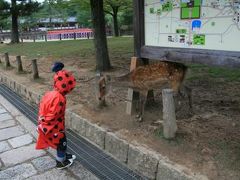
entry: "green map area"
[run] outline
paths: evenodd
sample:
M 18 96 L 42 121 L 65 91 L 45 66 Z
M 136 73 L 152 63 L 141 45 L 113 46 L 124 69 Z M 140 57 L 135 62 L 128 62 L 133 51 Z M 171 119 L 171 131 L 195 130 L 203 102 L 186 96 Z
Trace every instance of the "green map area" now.
M 198 19 L 200 18 L 201 10 L 201 0 L 191 0 L 187 1 L 182 1 L 181 4 L 181 19 Z

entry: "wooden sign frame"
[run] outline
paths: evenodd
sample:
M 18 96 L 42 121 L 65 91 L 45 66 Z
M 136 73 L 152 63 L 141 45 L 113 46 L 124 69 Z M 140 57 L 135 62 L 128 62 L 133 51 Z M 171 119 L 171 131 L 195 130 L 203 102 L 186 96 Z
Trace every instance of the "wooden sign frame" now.
M 134 10 L 134 40 L 135 56 L 138 58 L 144 59 L 165 60 L 186 63 L 191 63 L 204 64 L 214 66 L 220 66 L 234 68 L 240 68 L 240 46 L 239 48 L 239 52 L 233 51 L 209 50 L 200 49 L 186 48 L 169 48 L 165 47 L 145 46 L 145 35 L 144 28 L 145 30 L 144 24 L 145 26 L 144 19 L 144 0 L 133 0 Z

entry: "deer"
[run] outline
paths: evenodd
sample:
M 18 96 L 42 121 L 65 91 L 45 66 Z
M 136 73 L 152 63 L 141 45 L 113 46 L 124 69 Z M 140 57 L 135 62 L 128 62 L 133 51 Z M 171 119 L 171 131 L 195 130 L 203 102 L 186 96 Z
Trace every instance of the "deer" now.
M 151 90 L 157 89 L 170 88 L 174 90 L 174 94 L 182 96 L 185 95 L 179 90 L 183 88 L 187 95 L 189 103 L 189 108 L 192 109 L 192 105 L 191 88 L 190 88 L 183 84 L 187 70 L 187 66 L 183 64 L 175 62 L 165 61 L 160 61 L 160 62 L 143 66 L 139 66 L 133 70 L 126 74 L 118 77 L 114 77 L 106 76 L 99 81 L 99 90 L 100 90 L 99 96 L 99 100 L 105 99 L 106 91 L 106 85 L 109 84 L 112 86 L 118 86 L 131 88 L 135 91 L 139 92 L 140 98 L 138 105 L 139 113 L 136 117 L 140 123 L 142 120 L 143 122 L 144 110 L 147 98 L 148 91 Z M 104 93 L 102 92 L 100 91 L 104 91 Z

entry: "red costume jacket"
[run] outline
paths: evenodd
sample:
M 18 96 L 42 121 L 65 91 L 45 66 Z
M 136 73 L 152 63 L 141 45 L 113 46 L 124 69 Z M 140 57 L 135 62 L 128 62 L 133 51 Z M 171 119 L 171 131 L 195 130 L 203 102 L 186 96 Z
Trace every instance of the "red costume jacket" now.
M 43 97 L 40 103 L 39 109 L 38 124 L 38 130 L 39 134 L 38 139 L 36 145 L 36 149 L 44 149 L 50 147 L 56 149 L 60 141 L 65 135 L 65 117 L 64 119 L 66 104 L 66 99 L 65 95 L 73 90 L 76 84 L 76 80 L 75 80 L 74 76 L 65 70 L 62 70 L 57 72 L 54 76 L 54 90 L 46 93 Z

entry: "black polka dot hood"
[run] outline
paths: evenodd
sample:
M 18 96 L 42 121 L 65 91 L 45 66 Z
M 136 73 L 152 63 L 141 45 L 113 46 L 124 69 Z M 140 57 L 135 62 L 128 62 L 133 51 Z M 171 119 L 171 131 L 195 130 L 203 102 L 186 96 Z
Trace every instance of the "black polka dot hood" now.
M 58 91 L 63 95 L 65 95 L 72 91 L 75 87 L 76 83 L 76 81 L 74 77 L 71 73 L 66 71 L 67 70 L 61 70 L 57 72 L 56 73 L 54 76 L 54 89 Z

